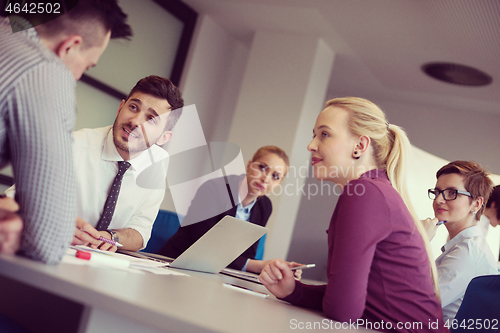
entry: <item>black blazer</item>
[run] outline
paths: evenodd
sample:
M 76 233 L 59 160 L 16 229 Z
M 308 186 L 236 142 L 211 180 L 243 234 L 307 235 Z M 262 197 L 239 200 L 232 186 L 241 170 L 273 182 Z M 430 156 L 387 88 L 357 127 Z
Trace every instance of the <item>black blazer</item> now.
M 237 197 L 239 181 L 245 176 L 227 176 L 228 183 L 225 190 L 226 193 L 221 193 L 221 179 L 210 180 L 204 183 L 198 190 L 182 223 L 195 220 L 208 210 L 223 212 L 205 220 L 182 227 L 180 227 L 176 234 L 170 238 L 158 252 L 159 254 L 174 258 L 178 257 L 182 253 L 222 219 L 226 215 L 235 217 L 237 208 L 233 199 L 230 209 L 227 205 L 227 192 L 231 198 L 233 194 Z M 272 205 L 270 199 L 264 196 L 258 198 L 250 213 L 249 222 L 262 226 L 266 225 L 272 211 Z M 254 259 L 256 254 L 258 244 L 258 240 L 230 264 L 228 267 L 236 269 L 242 269 L 248 259 Z

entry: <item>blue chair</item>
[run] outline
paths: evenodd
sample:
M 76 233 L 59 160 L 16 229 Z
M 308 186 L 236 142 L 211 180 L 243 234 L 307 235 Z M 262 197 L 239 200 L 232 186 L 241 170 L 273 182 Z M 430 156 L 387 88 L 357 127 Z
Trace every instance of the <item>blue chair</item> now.
M 166 242 L 176 233 L 180 226 L 180 220 L 178 216 L 175 212 L 164 210 L 160 210 L 154 222 L 152 231 L 150 239 L 146 247 L 140 251 L 150 253 L 157 253 Z
M 265 235 L 261 237 L 259 241 L 256 253 L 255 259 L 259 260 L 263 260 L 265 246 L 265 242 L 267 234 L 263 234 Z
M 145 248 L 140 251 L 142 252 L 153 253 L 157 253 L 170 238 L 176 233 L 180 226 L 180 221 L 179 217 L 175 212 L 164 210 L 160 210 L 155 220 L 151 234 L 150 240 Z M 256 253 L 255 259 L 262 260 L 264 253 L 266 233 L 259 241 Z
M 451 332 L 466 332 L 468 327 L 471 322 L 476 332 L 500 332 L 500 275 L 487 275 L 473 278 L 467 287 L 463 301 L 455 317 L 456 328 L 450 327 Z M 479 329 L 475 326 L 481 323 L 483 329 Z M 495 324 L 497 329 L 491 329 Z

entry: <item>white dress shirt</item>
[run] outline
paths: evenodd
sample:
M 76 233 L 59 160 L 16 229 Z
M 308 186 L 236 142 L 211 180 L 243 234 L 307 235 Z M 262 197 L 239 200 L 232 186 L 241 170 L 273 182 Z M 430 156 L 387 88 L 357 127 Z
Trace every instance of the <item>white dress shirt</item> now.
M 168 153 L 160 147 L 154 145 L 133 159 L 129 160 L 131 166 L 124 175 L 115 210 L 109 229 L 131 228 L 136 230 L 143 236 L 143 248 L 146 246 L 151 234 L 152 227 L 165 193 L 166 173 L 168 162 Z M 113 142 L 112 128 L 109 126 L 96 129 L 82 129 L 74 133 L 74 160 L 77 177 L 78 216 L 95 227 L 101 215 L 111 185 L 118 171 L 117 161 L 123 161 Z M 156 162 L 160 162 L 160 172 L 153 173 L 148 177 L 155 177 L 151 183 L 162 185 L 163 189 L 156 189 L 144 188 L 137 185 L 136 180 L 140 173 L 152 164 L 151 157 Z
M 454 318 L 462 302 L 467 287 L 469 283 L 474 277 L 484 275 L 498 274 L 498 270 L 496 261 L 485 239 L 482 230 L 478 225 L 468 228 L 462 231 L 441 248 L 442 253 L 436 260 L 439 277 L 439 283 L 444 319 L 445 320 Z

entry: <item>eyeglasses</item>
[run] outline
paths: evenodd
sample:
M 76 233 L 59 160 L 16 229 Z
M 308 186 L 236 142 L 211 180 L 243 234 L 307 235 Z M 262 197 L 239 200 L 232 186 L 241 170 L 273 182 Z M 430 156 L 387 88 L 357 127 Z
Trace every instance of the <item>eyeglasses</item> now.
M 473 197 L 470 193 L 466 191 L 462 191 L 454 189 L 450 189 L 440 190 L 435 188 L 433 189 L 429 189 L 428 192 L 428 196 L 431 200 L 435 200 L 442 192 L 443 198 L 444 200 L 449 201 L 455 200 L 457 198 L 458 194 L 466 195 L 470 197 Z

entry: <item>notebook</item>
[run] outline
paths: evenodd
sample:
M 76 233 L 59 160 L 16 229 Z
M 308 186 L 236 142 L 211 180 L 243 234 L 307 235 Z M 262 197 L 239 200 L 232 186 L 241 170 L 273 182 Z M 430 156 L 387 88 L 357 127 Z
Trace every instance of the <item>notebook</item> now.
M 193 244 L 176 259 L 170 263 L 170 267 L 198 271 L 213 273 L 218 273 L 239 256 L 253 244 L 261 238 L 268 230 L 267 228 L 239 219 L 229 216 L 225 216 L 213 227 Z

